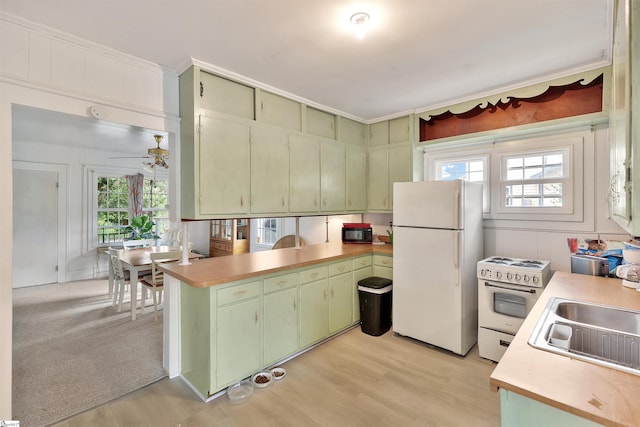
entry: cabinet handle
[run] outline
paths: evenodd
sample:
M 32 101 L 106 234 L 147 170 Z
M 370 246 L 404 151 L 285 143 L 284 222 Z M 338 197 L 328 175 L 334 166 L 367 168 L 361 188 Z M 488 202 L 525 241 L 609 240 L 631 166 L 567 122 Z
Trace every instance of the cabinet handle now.
M 315 272 L 311 274 L 311 276 L 314 280 L 317 276 L 318 278 L 318 273 L 316 272 Z
M 327 294 L 326 290 L 327 289 L 323 290 L 323 297 L 325 301 L 327 298 Z
M 317 198 L 314 197 L 313 203 L 314 207 L 317 206 Z
M 331 296 L 333 299 L 334 295 L 334 290 L 335 289 L 331 288 Z
M 294 311 L 297 310 L 297 305 L 295 297 L 293 300 L 293 307 Z
M 323 198 L 323 206 L 326 207 L 326 198 Z
M 204 87 L 202 82 L 200 82 L 200 97 L 203 97 L 204 91 Z
M 282 207 L 286 206 L 285 205 L 285 201 L 283 196 L 282 198 Z
M 286 280 L 281 280 L 276 284 L 280 287 L 284 286 L 287 282 Z
M 240 206 L 243 207 L 244 205 L 244 199 L 242 195 L 240 198 Z
M 255 322 L 257 325 L 258 321 L 258 312 L 256 309 L 255 316 Z
M 345 268 L 344 266 L 341 266 L 337 269 L 341 272 L 343 272 Z

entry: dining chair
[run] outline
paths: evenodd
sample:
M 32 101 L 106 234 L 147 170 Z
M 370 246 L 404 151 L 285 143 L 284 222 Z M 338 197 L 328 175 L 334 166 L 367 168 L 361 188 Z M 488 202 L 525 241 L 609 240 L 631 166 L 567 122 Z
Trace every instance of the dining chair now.
M 157 316 L 158 306 L 162 301 L 163 284 L 164 274 L 156 267 L 163 262 L 179 260 L 182 256 L 182 251 L 179 250 L 165 252 L 151 253 L 150 255 L 152 263 L 151 264 L 151 275 L 144 276 L 140 282 L 143 286 L 142 291 L 142 313 L 143 315 L 146 303 L 147 294 L 146 290 L 148 289 L 152 291 L 154 306 L 154 320 L 157 321 Z
M 113 304 L 116 308 L 117 313 L 121 310 L 121 306 L 123 301 L 126 285 L 130 285 L 130 281 L 128 277 L 126 277 L 120 258 L 120 249 L 109 248 L 106 252 L 109 256 L 109 258 L 113 272 L 113 281 L 114 285 L 113 294 Z

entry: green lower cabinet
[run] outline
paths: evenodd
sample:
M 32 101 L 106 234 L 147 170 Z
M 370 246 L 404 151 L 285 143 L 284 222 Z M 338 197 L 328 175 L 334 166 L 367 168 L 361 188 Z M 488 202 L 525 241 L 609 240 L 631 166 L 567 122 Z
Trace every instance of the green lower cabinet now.
M 329 282 L 329 334 L 334 333 L 343 329 L 351 325 L 353 316 L 353 276 L 351 270 L 347 273 L 343 274 L 334 277 L 330 277 Z
M 264 315 L 263 319 L 264 331 L 264 365 L 270 365 L 279 361 L 294 353 L 298 350 L 298 289 L 296 287 L 286 290 L 272 293 L 264 296 Z
M 300 347 L 303 348 L 315 343 L 327 337 L 329 333 L 329 311 L 328 307 L 329 301 L 328 297 L 329 291 L 328 279 L 325 278 L 321 280 L 305 284 L 300 286 Z
M 541 426 L 550 427 L 593 427 L 601 425 L 594 422 L 562 410 L 504 389 L 500 389 L 501 427 L 537 427 Z
M 356 262 L 354 259 L 353 284 L 353 316 L 352 320 L 354 323 L 360 321 L 360 309 L 358 287 L 358 282 L 363 279 L 373 276 L 373 269 L 371 265 L 371 258 L 369 255 L 369 262 L 367 267 L 361 268 L 356 268 Z M 359 261 L 360 263 L 364 261 Z
M 248 376 L 261 368 L 260 345 L 261 330 L 260 315 L 260 298 L 254 298 L 244 301 L 217 308 L 216 347 L 216 356 L 215 360 L 217 384 L 218 390 L 242 378 Z

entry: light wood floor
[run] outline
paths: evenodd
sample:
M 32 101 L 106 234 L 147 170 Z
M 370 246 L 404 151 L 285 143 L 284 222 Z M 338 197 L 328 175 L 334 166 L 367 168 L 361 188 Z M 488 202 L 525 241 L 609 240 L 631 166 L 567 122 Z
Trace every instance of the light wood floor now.
M 287 371 L 286 376 L 267 390 L 255 392 L 246 403 L 233 406 L 225 395 L 205 404 L 179 379 L 165 379 L 108 404 L 89 411 L 56 425 L 56 427 L 95 426 L 258 426 L 458 426 L 499 426 L 499 395 L 489 389 L 489 376 L 496 364 L 479 357 L 475 346 L 465 358 L 389 332 L 381 337 L 371 337 L 356 328 L 282 365 Z

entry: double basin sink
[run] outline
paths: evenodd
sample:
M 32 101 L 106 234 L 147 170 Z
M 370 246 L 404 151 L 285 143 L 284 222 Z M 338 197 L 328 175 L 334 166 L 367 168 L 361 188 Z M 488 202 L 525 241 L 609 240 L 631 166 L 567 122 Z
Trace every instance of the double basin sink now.
M 621 308 L 562 298 L 550 298 L 528 341 L 533 347 L 600 365 L 640 375 L 640 312 Z

